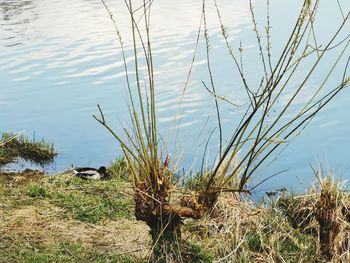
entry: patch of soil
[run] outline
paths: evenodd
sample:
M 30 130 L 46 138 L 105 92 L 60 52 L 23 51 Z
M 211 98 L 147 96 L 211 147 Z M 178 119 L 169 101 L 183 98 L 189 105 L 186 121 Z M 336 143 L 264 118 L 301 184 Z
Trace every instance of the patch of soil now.
M 140 256 L 146 256 L 149 250 L 148 244 L 150 243 L 147 226 L 135 220 L 121 219 L 114 221 L 107 221 L 102 224 L 90 224 L 72 220 L 60 219 L 58 215 L 63 209 L 48 204 L 44 207 L 28 206 L 5 212 L 0 210 L 0 237 L 12 236 L 18 236 L 31 243 L 34 248 L 37 243 L 49 245 L 64 242 L 74 243 L 78 242 L 85 246 L 114 251 L 118 254 L 132 254 Z
M 26 185 L 26 184 L 40 180 L 45 173 L 41 171 L 29 169 L 26 169 L 20 172 L 8 172 L 0 171 L 0 185 L 9 185 L 13 186 Z

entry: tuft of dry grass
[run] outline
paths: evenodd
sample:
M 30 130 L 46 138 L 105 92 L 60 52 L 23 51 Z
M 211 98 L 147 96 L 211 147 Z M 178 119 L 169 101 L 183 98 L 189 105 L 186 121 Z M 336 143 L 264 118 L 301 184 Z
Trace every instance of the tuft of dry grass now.
M 319 225 L 319 232 L 320 254 L 321 258 L 328 260 L 332 260 L 335 262 L 350 262 L 350 246 L 349 242 L 350 232 L 350 225 L 347 219 L 348 214 L 346 212 L 349 206 L 349 198 L 344 192 L 344 183 L 335 180 L 333 174 L 331 173 L 326 176 L 324 176 L 322 171 L 317 173 L 319 184 L 320 192 L 315 203 L 314 208 L 315 219 L 316 219 Z
M 350 232 L 349 211 L 350 197 L 340 182 L 336 182 L 331 175 L 323 178 L 319 178 L 304 195 L 286 194 L 274 201 L 267 199 L 259 204 L 246 200 L 242 200 L 234 193 L 224 193 L 219 196 L 218 201 L 210 214 L 197 221 L 185 221 L 186 238 L 195 244 L 199 244 L 203 249 L 212 252 L 216 262 L 316 262 L 349 262 L 350 258 Z
M 188 223 L 187 226 L 189 237 L 193 242 L 201 244 L 205 250 L 213 251 L 215 256 L 216 262 L 310 262 L 316 250 L 317 241 L 314 237 L 307 235 L 292 227 L 287 218 L 280 210 L 272 205 L 265 207 L 262 205 L 257 206 L 252 202 L 248 200 L 240 200 L 232 194 L 226 193 L 219 197 L 218 201 L 212 213 L 198 222 Z

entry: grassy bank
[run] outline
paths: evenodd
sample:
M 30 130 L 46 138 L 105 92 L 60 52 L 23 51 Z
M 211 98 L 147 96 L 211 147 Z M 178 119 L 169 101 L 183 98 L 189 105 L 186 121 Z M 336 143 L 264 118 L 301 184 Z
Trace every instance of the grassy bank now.
M 114 178 L 109 181 L 89 182 L 74 178 L 70 172 L 56 176 L 28 175 L 27 180 L 23 180 L 24 174 L 12 174 L 7 181 L 3 181 L 0 187 L 0 262 L 147 262 L 151 247 L 147 224 L 135 220 L 131 184 L 127 180 L 120 163 L 113 168 Z M 315 262 L 319 254 L 319 226 L 315 211 L 317 204 L 317 189 L 313 188 L 307 195 L 297 197 L 289 195 L 282 196 L 278 200 L 266 199 L 258 206 L 231 193 L 221 195 L 212 213 L 199 220 L 185 219 L 183 237 L 191 247 L 192 255 L 191 262 Z M 339 221 L 341 231 L 337 238 L 338 250 L 343 252 L 336 257 L 338 261 L 348 259 L 349 245 L 346 241 L 349 230 L 349 196 L 344 192 L 338 203 L 341 214 Z
M 43 176 L 21 181 L 23 174 L 12 174 L 10 179 L 0 186 L 0 262 L 142 262 L 141 258 L 147 249 L 147 228 L 133 219 L 133 205 L 130 184 L 124 180 L 116 178 L 107 182 L 93 182 L 83 181 L 78 178 L 72 178 L 72 172 L 51 177 Z

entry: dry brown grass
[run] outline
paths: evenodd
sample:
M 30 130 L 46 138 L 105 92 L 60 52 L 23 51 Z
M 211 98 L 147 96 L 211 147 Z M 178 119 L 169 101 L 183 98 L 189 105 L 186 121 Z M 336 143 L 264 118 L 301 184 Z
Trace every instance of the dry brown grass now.
M 104 249 L 111 249 L 121 254 L 145 255 L 148 250 L 147 243 L 148 232 L 146 226 L 133 220 L 122 219 L 114 221 L 103 222 L 105 224 L 88 224 L 73 220 L 62 219 L 59 215 L 64 209 L 46 204 L 41 207 L 32 205 L 18 208 L 8 211 L 0 210 L 0 234 L 2 238 L 19 235 L 30 244 L 35 246 L 36 242 L 46 245 L 69 242 L 80 243 L 84 246 Z
M 188 237 L 197 242 L 201 242 L 202 246 L 206 249 L 211 250 L 216 250 L 215 253 L 222 254 L 233 252 L 233 249 L 239 248 L 246 235 L 249 230 L 256 226 L 256 225 L 261 219 L 260 213 L 264 210 L 262 209 L 254 207 L 253 203 L 245 201 L 240 201 L 236 194 L 230 193 L 226 193 L 219 196 L 218 201 L 211 213 L 197 222 L 188 222 L 187 227 L 191 235 Z
M 0 170 L 0 185 L 15 186 L 25 185 L 34 182 L 36 182 L 42 178 L 44 174 L 43 172 L 36 170 L 26 169 L 26 170 L 19 172 L 1 172 Z
M 187 238 L 193 242 L 201 245 L 203 249 L 213 252 L 217 262 L 343 262 L 350 262 L 350 233 L 349 212 L 350 197 L 339 184 L 327 177 L 311 187 L 305 195 L 295 195 L 287 194 L 274 201 L 270 200 L 260 205 L 255 204 L 246 200 L 240 200 L 237 195 L 227 193 L 220 195 L 218 202 L 211 214 L 197 222 L 191 221 L 186 221 Z M 324 243 L 320 238 L 321 229 L 333 230 L 336 225 L 337 229 L 333 237 L 334 244 L 331 248 L 331 256 L 327 255 L 323 250 Z M 317 216 L 329 214 L 329 209 L 324 202 L 325 191 L 330 195 L 334 195 L 332 200 L 335 205 L 332 217 L 325 217 L 322 228 Z M 328 221 L 325 219 L 333 219 Z

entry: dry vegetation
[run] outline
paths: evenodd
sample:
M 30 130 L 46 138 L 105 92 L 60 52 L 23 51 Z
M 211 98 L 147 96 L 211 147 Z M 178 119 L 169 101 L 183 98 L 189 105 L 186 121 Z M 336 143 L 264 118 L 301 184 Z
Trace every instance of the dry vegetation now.
M 350 258 L 349 235 L 350 231 L 349 210 L 350 197 L 339 184 L 332 181 L 334 177 L 330 175 L 317 181 L 313 187 L 304 195 L 294 195 L 285 193 L 273 200 L 267 198 L 259 205 L 233 197 L 228 194 L 221 196 L 212 213 L 203 219 L 188 226 L 191 239 L 200 242 L 203 249 L 215 252 L 217 262 L 349 262 Z

